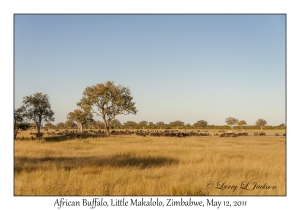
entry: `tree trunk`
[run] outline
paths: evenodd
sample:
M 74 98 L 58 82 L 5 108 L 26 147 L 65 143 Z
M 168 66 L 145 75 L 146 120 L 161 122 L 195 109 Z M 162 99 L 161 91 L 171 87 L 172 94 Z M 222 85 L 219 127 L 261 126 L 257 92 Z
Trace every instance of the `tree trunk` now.
M 82 123 L 78 122 L 77 121 L 78 127 L 78 131 L 79 129 L 80 133 L 83 133 L 83 127 Z
M 18 130 L 16 121 L 14 119 L 14 141 L 16 138 Z
M 40 132 L 41 122 L 40 123 L 38 122 L 36 123 L 37 129 L 37 136 L 35 137 L 40 138 L 40 134 L 41 136 Z
M 40 138 L 41 136 L 40 130 L 41 126 L 41 124 L 42 120 L 40 116 L 39 117 L 37 123 L 36 121 L 37 131 L 37 138 Z
M 17 128 L 15 128 L 14 133 L 14 141 L 16 139 L 17 135 L 19 129 Z
M 105 127 L 107 134 L 107 136 L 110 136 L 109 129 L 109 123 L 107 122 L 105 118 L 103 118 Z
M 106 129 L 107 135 L 110 136 L 109 130 L 109 126 L 107 124 Z
M 38 126 L 38 138 L 40 138 L 40 126 Z

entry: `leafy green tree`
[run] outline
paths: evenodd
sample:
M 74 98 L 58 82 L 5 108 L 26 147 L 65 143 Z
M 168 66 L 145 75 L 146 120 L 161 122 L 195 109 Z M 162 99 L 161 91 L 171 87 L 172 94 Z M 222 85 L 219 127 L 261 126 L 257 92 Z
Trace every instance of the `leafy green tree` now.
M 71 121 L 72 121 L 77 124 L 78 128 L 78 130 L 80 130 L 81 134 L 83 131 L 83 125 L 87 123 L 88 122 L 93 120 L 92 117 L 93 117 L 91 113 L 89 112 L 78 109 L 77 109 L 72 112 L 69 112 L 67 116 L 67 119 Z
M 247 125 L 246 121 L 244 120 L 242 120 L 238 122 L 238 126 L 239 125 L 242 130 L 243 128 L 243 127 Z
M 116 129 L 121 129 L 122 127 L 122 125 L 120 121 L 116 119 L 115 119 L 111 121 L 111 126 L 110 124 L 111 128 Z
M 172 129 L 171 123 L 167 124 L 164 124 L 163 128 L 166 129 Z
M 43 122 L 43 121 L 47 122 L 54 121 L 54 113 L 51 109 L 51 107 L 48 95 L 39 92 L 29 96 L 24 97 L 23 104 L 25 108 L 25 117 L 29 120 L 31 120 L 35 122 L 37 128 L 37 132 L 39 137 L 41 136 L 40 129 Z
M 57 124 L 56 127 L 58 129 L 63 129 L 65 126 L 66 125 L 62 122 L 61 122 Z
M 190 129 L 192 127 L 188 122 L 185 126 L 185 128 Z
M 95 121 L 94 120 L 91 120 L 87 121 L 87 122 L 83 124 L 83 129 L 95 129 L 97 127 Z
M 96 128 L 99 129 L 105 129 L 105 126 L 103 122 L 99 121 L 95 121 L 96 125 Z
M 261 129 L 262 131 L 263 126 L 267 125 L 267 121 L 263 119 L 258 119 L 255 124 L 257 125 L 255 126 L 259 126 Z
M 53 123 L 48 122 L 47 124 L 46 122 L 44 126 L 49 129 L 51 129 L 55 128 L 55 125 L 51 124 Z
M 149 122 L 147 128 L 150 129 L 155 129 L 155 124 L 153 122 Z
M 147 121 L 142 121 L 140 122 L 139 123 L 139 128 L 144 129 L 147 127 L 148 123 Z
M 138 124 L 136 122 L 132 121 L 128 121 L 124 123 L 123 126 L 124 128 L 129 129 L 137 129 L 138 128 Z
M 103 84 L 103 83 L 95 85 L 96 86 L 87 87 L 83 93 L 83 97 L 77 105 L 83 108 L 84 110 L 101 117 L 104 122 L 106 130 L 108 136 L 110 135 L 109 130 L 111 121 L 115 119 L 116 116 L 122 114 L 126 115 L 131 114 L 136 114 L 137 112 L 134 101 L 133 103 L 132 101 L 131 93 L 129 88 L 121 86 L 122 85 L 115 86 L 112 81 L 108 81 Z
M 14 139 L 16 139 L 18 131 L 21 130 L 27 130 L 30 126 L 30 124 L 26 122 L 25 113 L 25 106 L 24 108 L 23 106 L 19 108 L 14 110 Z
M 228 117 L 230 118 L 226 118 L 226 120 L 225 120 L 228 126 L 229 125 L 233 131 L 233 127 L 237 125 L 239 121 L 237 118 Z
M 193 127 L 197 128 L 201 128 L 202 129 L 208 126 L 208 125 L 207 121 L 203 120 L 199 120 L 201 121 L 197 121 L 197 122 L 193 124 Z
M 74 129 L 78 126 L 73 122 L 75 121 L 69 120 L 68 120 L 64 123 L 64 127 L 67 129 Z
M 183 127 L 184 126 L 184 122 L 183 122 L 179 120 L 176 120 L 178 121 L 170 122 L 170 126 L 173 128 L 175 128 L 179 129 Z
M 165 125 L 164 122 L 160 122 L 162 121 L 158 122 L 157 121 L 156 125 L 159 129 L 163 129 L 161 128 Z

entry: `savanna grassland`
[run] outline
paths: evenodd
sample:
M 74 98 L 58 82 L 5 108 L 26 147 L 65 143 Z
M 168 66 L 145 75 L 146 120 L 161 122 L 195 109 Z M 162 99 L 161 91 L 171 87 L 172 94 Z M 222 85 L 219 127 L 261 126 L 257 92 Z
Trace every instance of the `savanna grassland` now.
M 286 195 L 286 136 L 250 136 L 221 138 L 217 136 L 200 136 L 180 138 L 174 137 L 144 137 L 132 135 L 130 136 L 117 136 L 69 140 L 53 142 L 42 140 L 30 140 L 26 141 L 16 140 L 14 144 L 14 195 L 123 195 L 178 195 L 182 196 L 205 195 Z

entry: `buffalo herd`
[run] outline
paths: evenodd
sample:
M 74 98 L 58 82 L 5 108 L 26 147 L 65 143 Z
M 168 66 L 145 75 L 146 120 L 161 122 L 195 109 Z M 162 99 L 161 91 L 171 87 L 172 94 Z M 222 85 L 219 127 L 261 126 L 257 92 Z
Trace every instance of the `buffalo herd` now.
M 217 132 L 222 132 L 222 134 L 215 133 L 213 134 L 207 132 L 209 131 L 205 130 L 202 133 L 200 130 L 196 131 L 187 131 L 185 130 L 184 132 L 177 130 L 166 130 L 162 131 L 154 130 L 138 130 L 134 131 L 130 130 L 111 130 L 110 135 L 114 136 L 118 135 L 122 136 L 129 135 L 134 135 L 146 137 L 146 136 L 163 137 L 179 137 L 200 136 L 211 136 L 228 137 L 249 136 L 249 134 L 245 132 L 240 133 L 226 132 L 224 130 L 220 130 Z M 48 136 L 60 136 L 65 135 L 67 136 L 73 133 L 80 134 L 77 130 L 70 130 L 72 131 L 66 130 L 62 131 L 56 130 L 56 132 L 51 132 L 41 133 L 41 136 L 47 135 Z M 90 133 L 99 136 L 106 136 L 106 131 L 101 130 L 95 131 L 97 130 L 91 130 L 87 131 L 83 131 L 83 133 Z M 255 136 L 266 136 L 266 133 L 262 132 L 256 132 L 252 135 Z M 36 135 L 38 138 L 37 133 L 31 133 L 29 134 Z M 275 136 L 279 136 L 278 132 L 277 134 L 276 132 Z M 283 134 L 284 137 L 287 134 Z
M 176 130 L 152 131 L 147 130 L 128 131 L 130 130 L 122 131 L 116 131 L 114 130 L 110 132 L 110 135 L 134 135 L 147 137 L 146 136 L 166 137 L 180 137 L 199 136 L 212 136 L 229 137 L 248 136 L 249 136 L 249 134 L 245 132 L 240 133 L 226 132 L 222 130 L 219 130 L 219 132 L 224 132 L 221 134 L 215 133 L 213 134 L 209 133 L 208 134 L 206 130 L 204 130 L 205 133 L 200 132 L 200 130 L 196 131 L 198 132 L 192 131 L 184 131 L 184 132 Z M 262 132 L 258 133 L 259 132 L 255 132 L 252 136 L 266 136 L 266 133 Z M 276 132 L 275 136 L 279 136 L 278 132 L 277 134 Z M 284 137 L 287 134 L 283 134 Z

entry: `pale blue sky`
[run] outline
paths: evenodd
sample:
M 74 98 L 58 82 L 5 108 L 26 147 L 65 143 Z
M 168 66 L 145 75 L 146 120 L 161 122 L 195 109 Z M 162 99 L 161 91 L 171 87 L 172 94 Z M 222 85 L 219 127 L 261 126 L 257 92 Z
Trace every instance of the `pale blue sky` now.
M 111 80 L 130 89 L 138 111 L 137 115 L 116 116 L 123 123 L 129 120 L 137 122 L 144 120 L 155 123 L 161 121 L 167 123 L 177 120 L 192 124 L 199 120 L 206 120 L 209 124 L 224 125 L 226 117 L 234 117 L 253 125 L 257 119 L 264 118 L 270 126 L 285 123 L 285 109 L 286 71 L 285 67 L 286 43 L 286 15 L 281 15 L 14 15 L 15 108 L 22 104 L 23 97 L 42 92 L 49 95 L 52 108 L 55 113 L 55 123 L 66 121 L 67 113 L 77 108 L 76 104 L 81 98 L 85 87 Z

